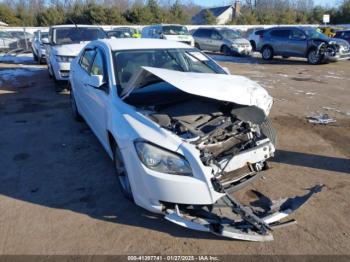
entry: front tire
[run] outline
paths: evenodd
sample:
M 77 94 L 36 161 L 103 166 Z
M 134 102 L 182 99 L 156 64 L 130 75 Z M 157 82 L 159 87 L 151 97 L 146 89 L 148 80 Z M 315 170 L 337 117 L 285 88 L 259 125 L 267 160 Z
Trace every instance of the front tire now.
M 199 49 L 200 50 L 201 50 L 200 45 L 197 43 L 195 43 L 195 48 Z
M 114 145 L 114 165 L 118 183 L 120 187 L 120 189 L 123 195 L 129 200 L 133 202 L 134 202 L 132 191 L 129 179 L 129 176 L 124 162 L 123 157 L 119 148 L 117 145 Z
M 308 63 L 312 65 L 316 65 L 320 63 L 321 62 L 321 58 L 319 54 L 317 54 L 317 50 L 316 49 L 312 49 L 308 52 L 307 59 Z
M 272 60 L 273 58 L 273 50 L 272 48 L 268 46 L 264 46 L 261 51 L 262 55 L 262 58 L 265 60 Z

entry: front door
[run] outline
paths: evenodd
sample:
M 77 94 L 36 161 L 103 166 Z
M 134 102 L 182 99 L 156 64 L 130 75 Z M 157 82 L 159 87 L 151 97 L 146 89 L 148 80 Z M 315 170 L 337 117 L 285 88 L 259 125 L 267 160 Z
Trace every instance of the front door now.
M 96 48 L 96 54 L 90 70 L 89 76 L 83 79 L 83 83 L 86 89 L 86 104 L 89 117 L 91 124 L 96 135 L 104 146 L 106 146 L 108 142 L 107 137 L 107 112 L 109 97 L 109 90 L 108 77 L 106 67 L 106 57 L 102 50 Z M 102 76 L 103 82 L 101 86 L 97 87 L 91 85 L 89 79 L 93 76 L 97 75 Z

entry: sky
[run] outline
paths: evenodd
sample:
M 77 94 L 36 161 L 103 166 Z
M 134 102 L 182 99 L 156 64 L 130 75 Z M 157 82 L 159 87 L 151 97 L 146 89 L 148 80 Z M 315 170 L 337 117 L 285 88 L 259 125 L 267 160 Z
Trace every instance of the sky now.
M 234 3 L 234 0 L 193 0 L 193 2 L 202 6 L 212 7 L 213 6 L 229 5 L 230 3 Z M 319 5 L 324 6 L 331 7 L 339 3 L 339 0 L 314 0 L 314 5 Z M 243 2 L 242 0 L 240 1 Z

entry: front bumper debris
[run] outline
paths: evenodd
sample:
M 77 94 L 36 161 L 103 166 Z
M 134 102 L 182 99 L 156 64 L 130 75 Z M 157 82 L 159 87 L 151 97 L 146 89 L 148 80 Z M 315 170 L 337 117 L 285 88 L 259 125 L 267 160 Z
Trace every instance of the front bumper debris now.
M 321 191 L 324 185 L 317 185 L 307 190 L 310 190 L 306 195 L 283 199 L 276 201 L 272 201 L 260 193 L 254 192 L 265 205 L 259 206 L 255 204 L 252 206 L 245 206 L 241 204 L 233 197 L 228 193 L 210 208 L 194 206 L 192 207 L 180 207 L 176 204 L 174 209 L 167 209 L 165 219 L 179 225 L 190 229 L 212 233 L 224 237 L 235 239 L 250 241 L 270 241 L 274 239 L 271 232 L 275 229 L 297 223 L 295 220 L 280 222 L 281 219 L 285 218 L 304 204 L 312 195 Z

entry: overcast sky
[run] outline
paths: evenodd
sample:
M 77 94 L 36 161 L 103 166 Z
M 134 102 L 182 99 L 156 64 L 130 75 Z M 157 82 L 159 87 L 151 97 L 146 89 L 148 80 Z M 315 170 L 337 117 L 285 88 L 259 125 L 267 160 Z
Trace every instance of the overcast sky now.
M 213 6 L 228 5 L 234 2 L 234 0 L 193 0 L 194 3 L 204 6 L 212 7 Z M 319 5 L 331 7 L 339 3 L 339 0 L 314 0 L 314 4 L 317 5 Z M 241 0 L 241 2 L 245 2 L 242 0 Z

